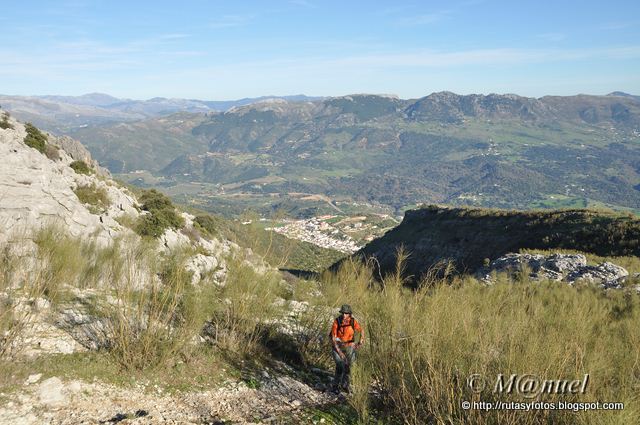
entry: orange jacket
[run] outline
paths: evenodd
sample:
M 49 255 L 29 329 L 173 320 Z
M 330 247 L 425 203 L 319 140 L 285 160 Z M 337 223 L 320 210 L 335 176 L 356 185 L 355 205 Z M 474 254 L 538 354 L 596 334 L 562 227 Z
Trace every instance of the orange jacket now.
M 331 336 L 333 340 L 339 338 L 341 344 L 351 345 L 354 341 L 354 335 L 355 331 L 362 332 L 362 328 L 358 321 L 354 317 L 348 320 L 344 320 L 340 326 L 338 318 L 336 318 L 333 323 L 331 332 Z M 351 326 L 351 322 L 353 319 L 353 326 Z

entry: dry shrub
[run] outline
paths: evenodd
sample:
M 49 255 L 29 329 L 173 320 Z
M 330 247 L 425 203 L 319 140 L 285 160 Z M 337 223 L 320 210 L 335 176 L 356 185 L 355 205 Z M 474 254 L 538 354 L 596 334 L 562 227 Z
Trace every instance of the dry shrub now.
M 185 271 L 184 264 L 186 258 L 183 253 L 175 252 L 168 255 L 163 261 L 159 261 L 152 244 L 141 242 L 136 244 L 120 244 L 121 261 L 112 278 L 112 291 L 113 301 L 106 306 L 102 314 L 109 318 L 110 327 L 109 332 L 111 341 L 109 350 L 117 361 L 126 369 L 142 369 L 159 365 L 165 360 L 173 357 L 189 345 L 189 341 L 193 336 L 180 309 L 191 275 Z
M 266 338 L 265 332 L 270 332 L 270 324 L 275 323 L 277 318 L 282 317 L 282 307 L 277 306 L 276 299 L 282 290 L 279 284 L 279 276 L 271 270 L 261 274 L 249 263 L 245 259 L 241 253 L 237 253 L 227 261 L 228 269 L 228 274 L 225 286 L 221 288 L 216 295 L 215 308 L 212 319 L 207 327 L 206 333 L 219 348 L 236 353 L 249 354 L 256 351 L 260 341 Z

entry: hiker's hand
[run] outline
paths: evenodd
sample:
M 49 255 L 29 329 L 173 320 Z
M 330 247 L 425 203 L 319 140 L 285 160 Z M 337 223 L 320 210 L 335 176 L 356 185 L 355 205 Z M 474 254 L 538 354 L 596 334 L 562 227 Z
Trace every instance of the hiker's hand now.
M 346 359 L 346 355 L 341 351 L 338 351 L 338 353 L 341 359 L 344 360 Z
M 360 349 L 361 348 L 363 344 L 362 342 L 359 342 L 357 343 L 355 348 L 358 349 Z

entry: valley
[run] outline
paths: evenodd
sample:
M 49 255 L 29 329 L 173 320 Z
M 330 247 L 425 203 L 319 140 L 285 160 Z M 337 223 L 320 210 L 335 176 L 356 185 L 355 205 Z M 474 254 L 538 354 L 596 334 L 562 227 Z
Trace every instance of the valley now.
M 639 101 L 626 96 L 584 96 L 532 99 L 510 95 L 460 96 L 445 92 L 432 94 L 416 101 L 368 95 L 351 96 L 311 102 L 268 101 L 234 108 L 226 112 L 201 115 L 184 113 L 128 124 L 81 128 L 70 133 L 87 145 L 94 155 L 122 180 L 146 187 L 160 187 L 210 211 L 228 215 L 250 207 L 267 217 L 275 210 L 284 208 L 291 217 L 306 218 L 331 213 L 338 201 L 368 204 L 398 216 L 409 206 L 426 203 L 524 209 L 568 207 L 603 208 L 636 211 L 640 208 L 640 159 Z M 328 196 L 332 203 L 318 202 L 295 193 Z

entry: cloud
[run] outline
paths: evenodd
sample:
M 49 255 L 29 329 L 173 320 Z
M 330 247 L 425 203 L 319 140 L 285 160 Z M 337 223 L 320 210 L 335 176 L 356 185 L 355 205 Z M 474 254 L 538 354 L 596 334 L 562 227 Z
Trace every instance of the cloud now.
M 438 12 L 407 17 L 400 18 L 395 21 L 395 24 L 399 26 L 408 26 L 406 27 L 415 26 L 429 25 L 443 20 L 443 19 L 447 18 L 451 11 L 441 11 Z
M 565 34 L 561 33 L 545 33 L 541 34 L 538 34 L 536 37 L 545 41 L 554 42 L 558 42 L 566 39 L 567 38 Z
M 289 3 L 292 4 L 308 8 L 316 8 L 317 6 L 309 1 L 305 0 L 290 0 Z
M 216 20 L 211 22 L 209 25 L 210 28 L 217 29 L 236 27 L 247 25 L 253 18 L 253 16 L 247 15 L 224 15 Z
M 637 23 L 625 22 L 610 22 L 606 23 L 603 23 L 598 27 L 602 30 L 619 30 L 628 28 L 632 26 L 637 25 Z

